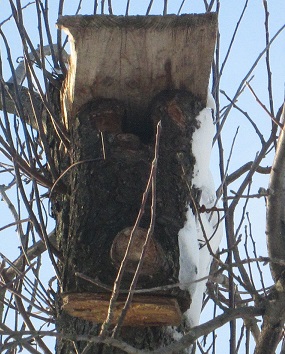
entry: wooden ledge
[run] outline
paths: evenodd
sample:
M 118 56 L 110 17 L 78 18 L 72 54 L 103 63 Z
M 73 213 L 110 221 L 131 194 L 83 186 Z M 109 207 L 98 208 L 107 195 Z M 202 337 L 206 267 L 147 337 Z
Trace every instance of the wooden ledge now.
M 105 16 L 101 15 L 87 16 L 65 16 L 58 19 L 57 26 L 68 33 L 71 53 L 68 74 L 62 94 L 66 119 L 72 119 L 80 107 L 89 101 L 99 97 L 117 99 L 126 104 L 129 116 L 137 117 L 147 114 L 146 110 L 151 100 L 160 92 L 167 89 L 182 89 L 190 91 L 206 105 L 209 78 L 216 39 L 217 27 L 217 13 L 212 13 L 204 14 L 157 16 Z
M 133 299 L 124 321 L 124 326 L 141 326 L 145 327 L 152 326 L 159 326 L 178 325 L 181 323 L 182 315 L 176 299 L 172 297 L 166 297 L 150 295 L 135 295 Z M 110 298 L 110 294 L 100 293 L 69 293 L 62 295 L 63 305 L 63 310 L 67 312 L 71 316 L 98 323 L 103 323 L 107 316 Z M 115 308 L 113 325 L 117 322 L 123 308 L 126 299 L 126 295 L 120 295 Z

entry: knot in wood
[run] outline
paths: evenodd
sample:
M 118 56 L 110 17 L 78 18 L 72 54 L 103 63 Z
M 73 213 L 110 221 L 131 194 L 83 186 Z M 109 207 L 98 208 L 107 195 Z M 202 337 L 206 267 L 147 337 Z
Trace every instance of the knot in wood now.
M 83 105 L 79 112 L 80 115 L 87 115 L 93 127 L 100 132 L 104 132 L 117 134 L 122 132 L 122 128 L 123 120 L 125 116 L 126 112 L 125 107 L 122 102 L 116 99 L 97 98 L 90 101 Z
M 150 240 L 144 259 L 143 264 L 141 271 L 141 275 L 151 276 L 156 274 L 162 269 L 165 262 L 165 256 L 160 246 L 156 240 L 152 237 Z M 138 227 L 133 234 L 130 248 L 128 253 L 127 260 L 126 271 L 129 273 L 135 273 L 137 265 L 141 257 L 142 249 L 145 242 L 148 230 L 143 228 Z M 125 255 L 126 250 L 129 243 L 133 228 L 131 227 L 127 227 L 118 233 L 115 238 L 112 245 L 110 255 L 112 260 L 118 269 Z

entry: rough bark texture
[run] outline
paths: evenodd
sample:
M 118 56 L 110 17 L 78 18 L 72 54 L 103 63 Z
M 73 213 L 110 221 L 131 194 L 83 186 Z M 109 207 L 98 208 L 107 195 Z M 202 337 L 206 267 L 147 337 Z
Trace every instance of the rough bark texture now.
M 71 161 L 74 165 L 70 170 L 70 179 L 69 194 L 58 216 L 58 234 L 63 255 L 62 278 L 62 292 L 100 292 L 104 290 L 74 275 L 80 272 L 109 286 L 113 285 L 117 270 L 110 257 L 110 252 L 113 241 L 118 232 L 128 227 L 133 226 L 141 204 L 141 200 L 149 175 L 154 148 L 153 135 L 148 137 L 149 143 L 145 144 L 135 135 L 110 132 L 111 128 L 103 133 L 105 157 L 102 151 L 102 135 L 99 131 L 96 119 L 102 112 L 94 102 L 77 113 L 71 132 Z M 189 192 L 187 182 L 191 181 L 194 162 L 194 158 L 191 152 L 191 138 L 196 126 L 195 117 L 202 108 L 202 104 L 189 92 L 177 90 L 161 92 L 150 104 L 148 112 L 153 129 L 158 121 L 162 120 L 162 128 L 157 176 L 157 206 L 155 227 L 153 236 L 165 253 L 165 261 L 153 276 L 142 275 L 139 279 L 138 288 L 145 288 L 178 282 L 179 266 L 178 232 L 183 226 L 185 221 L 186 205 L 190 203 Z M 166 334 L 166 328 L 138 328 L 121 332 L 123 339 L 140 348 L 150 348 L 159 347 L 164 341 L 171 342 L 171 336 Z M 67 315 L 60 311 L 58 318 L 58 329 L 63 333 L 98 334 L 99 326 L 76 319 L 66 318 Z M 188 294 L 175 288 L 170 293 L 178 298 L 180 306 L 184 311 L 189 305 Z M 58 353 L 73 353 L 73 346 L 70 342 L 58 341 Z M 150 216 L 150 199 L 139 227 L 148 228 Z M 123 109 L 116 110 L 122 104 L 117 101 L 108 101 L 110 117 L 115 118 L 110 112 L 123 112 Z M 126 272 L 122 282 L 122 289 L 127 288 L 132 277 L 132 272 Z M 97 353 L 101 347 L 94 345 L 88 353 Z M 110 348 L 106 347 L 103 352 L 109 352 Z M 80 348 L 84 347 L 84 343 L 79 343 Z
M 270 176 L 269 191 L 269 195 L 267 199 L 267 221 L 266 228 L 268 252 L 270 258 L 285 261 L 285 208 L 284 204 L 285 198 L 285 136 L 284 131 L 281 131 L 273 164 Z M 285 269 L 284 265 L 277 262 L 271 262 L 270 265 L 272 275 L 274 280 L 279 283 L 280 290 L 285 291 Z
M 272 260 L 270 264 L 271 273 L 275 283 L 275 286 L 270 296 L 271 301 L 267 304 L 262 331 L 255 350 L 255 354 L 267 354 L 274 353 L 282 337 L 282 332 L 284 327 L 285 317 L 284 305 L 285 299 L 285 269 L 284 265 L 285 253 L 285 209 L 284 205 L 285 197 L 285 137 L 284 130 L 281 130 L 275 156 L 270 176 L 269 191 L 269 195 L 267 199 L 267 221 L 266 228 L 267 244 L 269 256 Z
M 70 170 L 64 179 L 69 191 L 56 200 L 57 233 L 62 256 L 61 270 L 62 274 L 60 293 L 105 292 L 103 288 L 76 276 L 76 271 L 97 280 L 109 287 L 113 285 L 118 269 L 118 261 L 111 250 L 119 249 L 116 236 L 125 230 L 133 227 L 141 206 L 142 195 L 146 187 L 154 154 L 154 136 L 157 123 L 161 120 L 162 124 L 157 172 L 155 225 L 153 235 L 154 249 L 159 255 L 160 262 L 152 274 L 146 264 L 139 278 L 137 288 L 146 288 L 178 282 L 179 266 L 178 232 L 185 225 L 186 207 L 190 202 L 189 191 L 195 161 L 191 151 L 192 132 L 197 128 L 195 118 L 206 103 L 209 76 L 217 29 L 217 14 L 200 15 L 149 17 L 80 16 L 60 18 L 58 25 L 68 31 L 71 44 L 70 66 L 63 91 L 63 112 L 66 125 L 70 133 Z M 121 338 L 135 347 L 146 350 L 157 348 L 174 340 L 166 327 L 147 327 L 143 328 L 122 328 Z M 62 309 L 60 295 L 58 300 L 57 329 L 61 334 L 98 334 L 101 326 L 68 316 Z M 190 305 L 189 293 L 175 288 L 170 291 L 161 291 L 158 295 L 170 295 L 176 297 L 183 312 Z M 148 230 L 151 214 L 151 200 L 149 196 L 139 227 L 143 230 Z M 127 289 L 133 275 L 134 265 L 128 261 L 120 289 Z M 72 342 L 58 339 L 57 352 L 62 354 L 75 352 Z M 110 347 L 94 344 L 85 353 L 120 353 Z M 86 343 L 77 342 L 78 350 L 82 350 Z M 112 247 L 115 239 L 116 246 Z
M 284 293 L 279 293 L 276 291 L 270 296 L 275 299 L 271 299 L 265 303 L 266 308 L 265 313 L 263 317 L 263 323 L 261 333 L 258 339 L 254 353 L 255 354 L 272 354 L 276 353 L 276 349 L 283 336 L 285 317 L 285 300 Z

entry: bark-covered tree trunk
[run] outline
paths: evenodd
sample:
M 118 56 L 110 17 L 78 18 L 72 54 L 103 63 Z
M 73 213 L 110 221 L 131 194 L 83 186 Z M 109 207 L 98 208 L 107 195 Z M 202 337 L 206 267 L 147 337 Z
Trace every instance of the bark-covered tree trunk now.
M 71 45 L 70 65 L 62 95 L 63 115 L 70 134 L 70 167 L 63 180 L 67 187 L 67 193 L 54 199 L 54 208 L 57 221 L 57 237 L 62 254 L 60 287 L 57 302 L 57 331 L 63 335 L 98 335 L 107 313 L 103 315 L 101 305 L 85 307 L 80 300 L 72 307 L 70 303 L 73 294 L 78 298 L 104 294 L 104 298 L 108 301 L 125 252 L 127 240 L 133 234 L 133 240 L 120 284 L 120 301 L 132 281 L 150 225 L 154 218 L 154 229 L 137 283 L 137 290 L 178 283 L 179 279 L 179 256 L 178 233 L 186 221 L 186 208 L 199 193 L 190 192 L 191 182 L 195 160 L 191 150 L 192 133 L 198 126 L 195 117 L 205 105 L 210 68 L 215 42 L 217 26 L 217 15 L 208 13 L 204 15 L 170 16 L 160 17 L 66 16 L 59 19 L 58 26 L 68 32 Z M 121 339 L 140 349 L 154 349 L 174 341 L 167 326 L 150 326 L 161 322 L 153 320 L 147 322 L 142 314 L 134 322 L 126 319 L 120 333 Z M 174 286 L 171 290 L 161 290 L 147 295 L 159 303 L 160 299 L 174 299 L 183 313 L 189 306 L 191 301 L 189 293 Z M 158 163 L 155 169 L 156 176 L 155 199 L 150 195 L 143 206 L 142 200 L 153 166 L 156 126 L 161 121 L 162 127 L 159 142 Z M 83 350 L 87 342 L 75 340 L 76 346 L 69 340 L 58 338 L 57 353 L 71 353 Z M 85 353 L 108 353 L 121 351 L 107 346 L 92 344 Z M 144 209 L 137 230 L 132 231 L 142 207 Z M 146 297 L 140 296 L 140 306 L 144 308 Z M 109 328 L 109 333 L 115 324 L 116 317 Z M 151 207 L 154 201 L 155 210 Z
M 68 180 L 68 193 L 56 202 L 57 234 L 63 257 L 61 267 L 61 285 L 58 301 L 57 328 L 60 334 L 89 334 L 99 335 L 100 325 L 68 316 L 61 308 L 61 294 L 72 292 L 106 292 L 106 290 L 77 276 L 76 273 L 81 273 L 112 288 L 119 266 L 110 254 L 113 242 L 117 234 L 124 229 L 133 227 L 141 205 L 141 201 L 149 176 L 154 150 L 154 133 L 157 122 L 161 121 L 162 125 L 157 172 L 155 225 L 153 238 L 160 251 L 161 259 L 158 259 L 156 269 L 148 269 L 148 260 L 146 260 L 138 284 L 138 289 L 178 283 L 179 265 L 178 232 L 183 226 L 186 219 L 186 206 L 191 203 L 189 189 L 193 172 L 194 158 L 191 152 L 191 137 L 197 125 L 195 118 L 203 107 L 199 100 L 187 91 L 179 90 L 163 91 L 153 99 L 146 114 L 145 125 L 152 124 L 145 129 L 148 135 L 138 136 L 130 132 L 123 133 L 124 121 L 127 120 L 124 104 L 116 100 L 95 100 L 87 104 L 79 111 L 71 128 L 71 138 L 70 142 L 71 164 Z M 136 347 L 143 349 L 154 349 L 172 341 L 172 337 L 167 327 L 122 327 L 121 338 Z M 190 305 L 189 294 L 174 287 L 168 294 L 177 298 L 182 312 Z M 138 258 L 128 262 L 121 285 L 121 289 L 128 289 Z M 59 339 L 57 345 L 57 353 L 75 353 L 73 342 Z M 148 230 L 151 215 L 149 198 L 139 227 Z M 87 353 L 98 353 L 121 352 L 108 347 L 93 344 Z M 81 350 L 85 347 L 86 342 L 78 342 L 77 346 Z
M 271 260 L 270 266 L 272 277 L 275 281 L 275 285 L 272 289 L 268 298 L 269 300 L 266 306 L 266 310 L 263 319 L 264 320 L 260 336 L 255 349 L 255 354 L 274 353 L 283 335 L 285 319 L 284 303 L 285 299 L 285 270 L 283 261 L 285 256 L 285 220 L 284 216 L 285 182 L 285 135 L 284 130 L 280 132 L 275 157 L 271 170 L 267 201 L 267 206 L 266 229 L 268 253 Z M 282 119 L 284 123 L 284 115 Z M 284 113 L 284 107 L 282 111 Z

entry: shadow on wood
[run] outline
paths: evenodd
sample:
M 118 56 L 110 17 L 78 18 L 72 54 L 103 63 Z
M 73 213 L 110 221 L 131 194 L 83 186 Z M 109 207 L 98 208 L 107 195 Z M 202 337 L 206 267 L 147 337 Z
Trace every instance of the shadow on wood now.
M 64 99 L 64 108 L 67 121 L 71 123 L 80 106 L 97 97 L 114 98 L 121 100 L 126 104 L 129 118 L 133 126 L 146 118 L 145 113 L 151 99 L 162 90 L 177 89 L 188 90 L 206 104 L 208 85 L 212 59 L 216 40 L 217 24 L 217 16 L 214 12 L 205 14 L 156 16 L 132 16 L 128 17 L 118 16 L 64 16 L 59 19 L 57 25 L 68 33 L 71 46 L 70 66 L 68 72 L 68 77 L 63 95 Z

